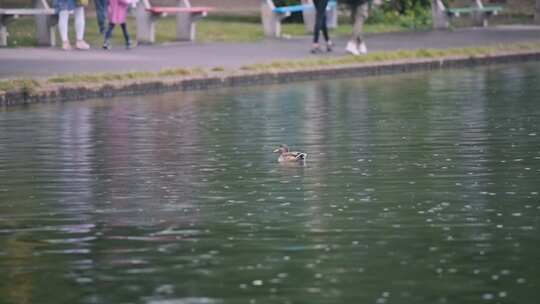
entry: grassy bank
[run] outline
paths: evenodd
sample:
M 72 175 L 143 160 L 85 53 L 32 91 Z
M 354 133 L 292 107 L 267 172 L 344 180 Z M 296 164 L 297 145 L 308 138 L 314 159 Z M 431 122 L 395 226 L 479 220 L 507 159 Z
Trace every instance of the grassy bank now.
M 430 49 L 402 50 L 383 52 L 373 52 L 363 56 L 349 56 L 326 58 L 311 58 L 303 60 L 291 61 L 281 61 L 265 64 L 257 64 L 240 67 L 244 70 L 259 71 L 271 71 L 283 69 L 295 69 L 312 68 L 330 66 L 340 66 L 353 64 L 386 62 L 390 61 L 416 59 L 430 59 L 439 58 L 458 57 L 462 56 L 469 57 L 483 56 L 506 52 L 540 51 L 540 43 L 527 43 L 525 44 L 501 45 L 497 46 L 483 47 L 454 48 L 450 49 Z
M 540 52 L 540 43 L 529 43 L 525 44 L 518 44 L 483 47 L 479 47 L 444 49 L 434 49 L 400 50 L 384 52 L 373 52 L 363 56 L 348 56 L 321 58 L 313 58 L 290 61 L 278 61 L 266 64 L 256 64 L 244 66 L 236 70 L 228 70 L 218 67 L 207 69 L 196 68 L 192 69 L 168 69 L 157 72 L 143 72 L 92 74 L 85 74 L 57 76 L 45 79 L 20 79 L 0 81 L 0 94 L 8 92 L 16 92 L 31 95 L 40 90 L 59 88 L 63 86 L 92 84 L 92 86 L 100 86 L 118 83 L 128 83 L 143 81 L 165 81 L 169 79 L 204 77 L 208 76 L 221 77 L 249 72 L 262 73 L 276 73 L 294 70 L 311 69 L 330 67 L 343 67 L 358 64 L 372 64 L 390 62 L 402 60 L 431 59 L 459 57 L 480 57 L 515 52 Z
M 202 42 L 251 42 L 264 39 L 263 32 L 259 17 L 254 15 L 221 15 L 213 14 L 197 22 L 197 41 Z M 34 22 L 32 18 L 22 18 L 9 24 L 8 30 L 10 34 L 8 41 L 8 47 L 30 47 L 36 44 Z M 176 28 L 174 15 L 158 20 L 156 28 L 156 43 L 164 43 L 174 41 Z M 97 18 L 88 16 L 86 20 L 86 28 L 85 39 L 94 47 L 100 47 L 103 42 L 103 37 L 99 34 L 96 19 Z M 397 21 L 393 23 L 375 23 L 366 25 L 365 32 L 371 33 L 408 30 L 408 26 Z M 297 36 L 305 35 L 304 25 L 299 23 L 283 23 L 283 34 Z M 332 30 L 332 35 L 350 35 L 352 26 L 345 20 L 341 20 L 341 24 L 336 29 Z M 123 39 L 119 28 L 113 32 L 113 44 L 123 45 Z M 134 18 L 128 18 L 128 31 L 134 40 L 136 34 Z M 74 37 L 73 27 L 70 25 L 70 37 Z

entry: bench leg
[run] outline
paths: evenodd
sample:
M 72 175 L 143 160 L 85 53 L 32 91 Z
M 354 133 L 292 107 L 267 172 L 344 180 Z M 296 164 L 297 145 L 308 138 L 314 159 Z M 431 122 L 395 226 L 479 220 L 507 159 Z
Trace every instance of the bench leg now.
M 200 18 L 206 15 L 206 13 L 191 13 L 188 12 L 184 13 L 180 13 L 176 14 L 176 41 L 195 41 L 196 27 L 195 23 L 196 19 Z M 187 8 L 191 7 L 190 0 L 177 0 L 177 6 L 180 7 Z
M 265 0 L 261 0 L 261 19 L 264 33 L 265 37 L 276 38 L 281 37 L 281 20 L 288 15 L 280 15 L 273 12 L 272 9 Z
M 488 25 L 488 21 L 487 16 L 485 13 L 481 12 L 473 12 L 471 15 L 473 26 L 482 27 L 487 27 Z
M 327 26 L 328 28 L 332 28 L 334 29 L 338 27 L 338 17 L 337 4 L 333 6 L 326 10 Z
M 9 33 L 7 29 L 7 26 L 9 22 L 13 17 L 8 15 L 0 15 L 0 47 L 6 47 L 7 45 L 7 39 L 9 35 Z
M 305 1 L 306 0 L 302 1 L 303 6 L 304 5 L 312 5 L 312 7 L 303 10 L 302 13 L 305 30 L 306 33 L 313 33 L 314 28 L 316 20 L 316 10 L 311 1 Z
M 54 17 L 41 15 L 35 16 L 35 18 L 37 45 L 42 46 L 55 46 L 56 42 L 55 27 Z
M 190 13 L 178 13 L 176 17 L 176 39 L 179 41 L 194 41 L 195 39 L 196 30 L 195 19 L 198 17 L 194 14 Z
M 4 47 L 7 46 L 7 35 L 8 37 L 7 27 L 5 24 L 1 23 L 0 24 L 0 46 Z
M 488 25 L 487 17 L 488 17 L 487 13 L 483 12 L 473 12 L 471 15 L 473 26 L 484 27 Z M 478 8 L 483 8 L 483 5 L 482 0 L 473 0 L 473 2 L 472 6 Z
M 37 45 L 42 46 L 55 46 L 55 25 L 57 24 L 58 18 L 57 16 L 45 15 L 36 15 L 35 18 Z M 34 0 L 34 7 L 41 9 L 49 8 L 46 1 L 40 0 Z
M 447 29 L 449 26 L 449 22 L 448 17 L 445 12 L 445 8 L 444 5 L 441 0 L 432 0 L 431 3 L 432 18 L 433 28 L 436 29 Z
M 155 42 L 155 17 L 150 14 L 140 2 L 137 7 L 136 18 L 137 38 L 137 42 L 143 44 L 151 44 Z

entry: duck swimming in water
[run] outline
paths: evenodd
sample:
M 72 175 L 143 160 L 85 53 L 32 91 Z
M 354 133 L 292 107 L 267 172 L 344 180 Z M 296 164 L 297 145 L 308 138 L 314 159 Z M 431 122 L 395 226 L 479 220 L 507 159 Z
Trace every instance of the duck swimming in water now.
M 292 162 L 298 162 L 300 163 L 305 162 L 306 158 L 307 158 L 307 154 L 302 152 L 290 152 L 288 146 L 284 144 L 281 144 L 277 149 L 272 152 L 280 154 L 278 161 L 283 163 L 287 162 L 291 163 Z

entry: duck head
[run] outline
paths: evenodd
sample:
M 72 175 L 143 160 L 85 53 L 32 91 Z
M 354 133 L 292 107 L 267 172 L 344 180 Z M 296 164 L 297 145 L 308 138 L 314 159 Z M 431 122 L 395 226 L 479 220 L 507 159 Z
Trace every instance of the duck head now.
M 289 152 L 289 149 L 287 145 L 283 144 L 281 144 L 278 148 L 273 151 L 273 153 L 276 153 L 281 154 Z

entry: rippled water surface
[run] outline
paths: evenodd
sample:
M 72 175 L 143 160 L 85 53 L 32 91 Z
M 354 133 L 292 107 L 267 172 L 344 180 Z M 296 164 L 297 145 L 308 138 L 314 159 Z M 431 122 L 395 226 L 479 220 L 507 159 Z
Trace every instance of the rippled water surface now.
M 352 79 L 152 96 L 37 106 L 0 111 L 0 303 L 150 303 L 155 304 L 288 303 L 539 303 L 540 273 L 540 64 L 531 64 L 362 79 Z M 281 142 L 310 155 L 306 166 L 282 166 L 272 151 Z

